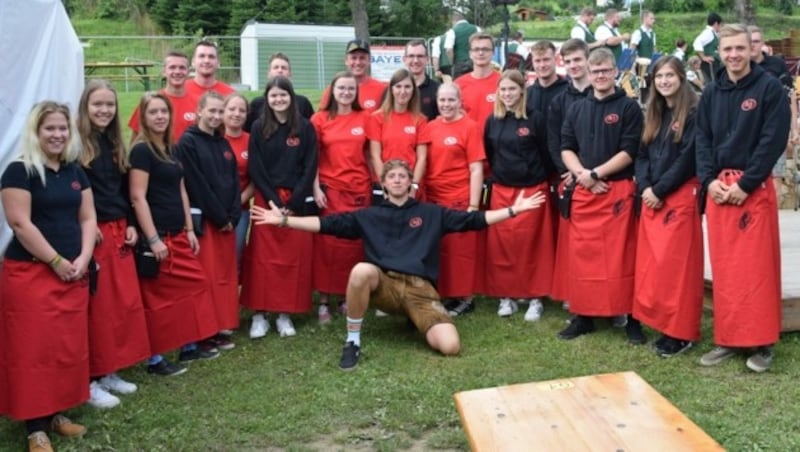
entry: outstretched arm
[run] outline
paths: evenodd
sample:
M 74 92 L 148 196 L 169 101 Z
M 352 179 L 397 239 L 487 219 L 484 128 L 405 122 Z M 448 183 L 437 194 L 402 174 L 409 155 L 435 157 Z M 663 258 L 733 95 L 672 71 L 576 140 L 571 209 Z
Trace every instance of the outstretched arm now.
M 288 227 L 304 231 L 316 233 L 320 231 L 320 221 L 319 217 L 315 216 L 298 217 L 285 215 L 272 201 L 269 201 L 270 209 L 254 205 L 251 209 L 251 219 L 255 225 L 270 225 L 282 227 Z
M 514 217 L 519 214 L 535 209 L 539 207 L 546 202 L 546 196 L 541 190 L 528 197 L 524 197 L 524 190 L 518 196 L 512 206 L 506 208 L 502 208 L 485 212 L 485 217 L 487 224 L 491 225 L 505 220 Z

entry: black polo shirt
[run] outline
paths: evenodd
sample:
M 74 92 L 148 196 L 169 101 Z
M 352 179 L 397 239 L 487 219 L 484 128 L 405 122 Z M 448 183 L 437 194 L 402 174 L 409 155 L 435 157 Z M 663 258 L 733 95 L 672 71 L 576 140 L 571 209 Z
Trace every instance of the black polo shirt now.
M 149 177 L 146 197 L 154 224 L 159 234 L 180 232 L 185 226 L 185 214 L 180 187 L 183 176 L 183 169 L 179 162 L 172 160 L 166 161 L 158 158 L 145 143 L 137 143 L 131 150 L 130 156 L 131 168 L 147 172 Z
M 81 229 L 79 221 L 79 212 L 82 200 L 82 191 L 91 188 L 88 179 L 84 171 L 76 163 L 62 163 L 58 171 L 45 167 L 45 186 L 36 171 L 29 175 L 22 161 L 14 161 L 5 170 L 0 181 L 2 189 L 13 188 L 29 191 L 31 196 L 30 213 L 32 223 L 37 227 L 44 237 L 57 253 L 70 260 L 75 259 L 81 252 Z M 5 254 L 6 259 L 31 261 L 33 257 L 14 236 Z

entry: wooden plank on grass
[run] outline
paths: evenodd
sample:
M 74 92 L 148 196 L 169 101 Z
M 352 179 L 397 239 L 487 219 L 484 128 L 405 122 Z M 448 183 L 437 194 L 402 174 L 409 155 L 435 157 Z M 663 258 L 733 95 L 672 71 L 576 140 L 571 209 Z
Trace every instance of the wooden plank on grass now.
M 684 451 L 718 451 L 724 448 L 634 372 L 622 372 L 465 391 L 454 394 L 455 402 L 471 447 L 474 452 L 495 451 L 631 451 L 654 450 L 675 452 Z

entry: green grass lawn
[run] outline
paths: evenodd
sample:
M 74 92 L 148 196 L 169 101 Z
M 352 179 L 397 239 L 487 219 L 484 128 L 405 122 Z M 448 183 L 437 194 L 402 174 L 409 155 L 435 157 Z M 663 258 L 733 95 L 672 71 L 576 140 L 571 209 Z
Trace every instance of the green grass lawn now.
M 797 334 L 787 334 L 776 348 L 774 367 L 761 376 L 746 370 L 743 359 L 732 359 L 715 368 L 702 368 L 696 363 L 700 355 L 711 348 L 710 315 L 704 320 L 704 342 L 687 353 L 667 360 L 657 357 L 649 346 L 635 347 L 626 344 L 623 331 L 598 323 L 599 332 L 571 341 L 560 341 L 556 337 L 568 316 L 557 304 L 547 303 L 543 320 L 534 324 L 524 322 L 520 313 L 509 319 L 498 319 L 495 300 L 481 300 L 475 313 L 456 320 L 464 344 L 461 357 L 443 358 L 430 351 L 419 334 L 408 328 L 405 318 L 375 318 L 370 314 L 364 324 L 362 363 L 350 374 L 337 369 L 345 328 L 344 319 L 337 316 L 331 325 L 319 327 L 314 316 L 296 316 L 297 337 L 279 339 L 273 330 L 263 339 L 253 342 L 246 337 L 249 323 L 245 317 L 236 336 L 237 348 L 210 362 L 193 363 L 188 374 L 171 378 L 152 377 L 140 365 L 122 372 L 124 377 L 139 384 L 139 393 L 123 397 L 122 406 L 103 412 L 84 405 L 67 413 L 90 428 L 83 440 L 53 439 L 59 451 L 109 450 L 126 451 L 149 450 L 184 451 L 273 450 L 466 450 L 468 446 L 452 398 L 453 393 L 476 388 L 629 370 L 635 371 L 730 451 L 800 450 L 800 435 L 796 431 L 800 348 Z M 24 444 L 23 425 L 0 419 L 0 450 L 21 450 Z

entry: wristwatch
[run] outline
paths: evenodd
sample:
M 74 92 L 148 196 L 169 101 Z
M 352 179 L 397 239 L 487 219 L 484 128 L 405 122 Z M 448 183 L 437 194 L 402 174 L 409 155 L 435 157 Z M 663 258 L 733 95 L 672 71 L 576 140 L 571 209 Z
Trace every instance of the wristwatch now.
M 600 179 L 596 171 L 594 170 L 593 169 L 590 173 L 590 177 L 594 180 L 597 181 L 601 180 Z

